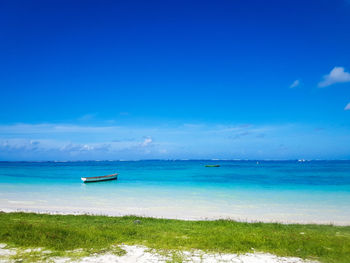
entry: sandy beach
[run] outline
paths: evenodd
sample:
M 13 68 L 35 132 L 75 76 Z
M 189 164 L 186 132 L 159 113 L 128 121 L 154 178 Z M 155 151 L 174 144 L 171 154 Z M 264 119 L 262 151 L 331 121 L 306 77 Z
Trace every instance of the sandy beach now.
M 325 211 L 320 211 L 316 209 L 304 208 L 296 206 L 271 206 L 265 205 L 250 207 L 245 207 L 241 205 L 231 205 L 225 210 L 222 206 L 219 210 L 213 203 L 199 205 L 195 206 L 192 202 L 185 202 L 181 205 L 176 205 L 169 203 L 169 206 L 163 205 L 141 204 L 137 205 L 135 201 L 133 205 L 117 204 L 113 206 L 93 206 L 82 202 L 80 206 L 71 206 L 68 204 L 56 204 L 51 206 L 39 202 L 21 201 L 10 201 L 0 199 L 0 211 L 7 212 L 29 212 L 49 214 L 76 215 L 80 215 L 87 214 L 91 215 L 122 216 L 133 215 L 137 216 L 169 219 L 192 220 L 210 220 L 227 219 L 242 222 L 257 222 L 291 224 L 329 224 L 343 226 L 350 225 L 350 217 L 342 216 L 342 217 L 332 214 L 332 209 L 329 209 L 329 214 L 325 214 Z M 305 213 L 300 213 L 303 209 Z
M 176 255 L 185 262 L 202 263 L 271 263 L 316 263 L 316 261 L 303 260 L 299 258 L 291 257 L 280 257 L 265 253 L 230 254 L 212 254 L 196 250 L 198 251 L 184 251 Z M 172 254 L 160 254 L 143 246 L 132 246 L 122 245 L 119 247 L 126 251 L 126 255 L 119 256 L 108 253 L 101 255 L 93 255 L 88 257 L 84 257 L 78 260 L 73 260 L 69 258 L 61 257 L 54 257 L 50 259 L 56 263 L 66 263 L 70 262 L 83 263 L 141 263 L 165 263 L 171 261 Z M 16 249 L 8 248 L 7 249 L 6 244 L 0 244 L 0 263 L 11 262 L 10 257 L 17 253 Z M 49 255 L 51 251 L 38 248 L 36 249 L 27 249 L 24 253 L 40 253 Z

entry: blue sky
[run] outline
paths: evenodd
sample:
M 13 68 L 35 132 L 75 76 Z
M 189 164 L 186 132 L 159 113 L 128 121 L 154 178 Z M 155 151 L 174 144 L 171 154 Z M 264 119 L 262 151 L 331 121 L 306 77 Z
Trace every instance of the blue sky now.
M 230 1 L 0 1 L 0 160 L 51 160 L 189 158 L 256 159 L 350 159 L 350 2 L 346 0 L 288 1 Z

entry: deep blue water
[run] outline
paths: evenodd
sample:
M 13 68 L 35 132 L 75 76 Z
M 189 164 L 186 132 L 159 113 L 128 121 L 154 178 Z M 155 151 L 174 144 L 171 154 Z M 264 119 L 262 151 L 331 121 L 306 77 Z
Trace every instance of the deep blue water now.
M 89 162 L 0 162 L 0 208 L 56 211 L 82 211 L 112 214 L 126 214 L 130 213 L 171 217 L 197 218 L 208 217 L 221 217 L 243 218 L 255 220 L 304 221 L 350 223 L 350 161 L 309 161 L 305 162 L 289 161 L 114 161 L 97 161 Z M 119 180 L 86 185 L 81 182 L 80 177 L 105 175 L 119 172 Z M 220 168 L 206 168 L 204 164 L 221 164 Z

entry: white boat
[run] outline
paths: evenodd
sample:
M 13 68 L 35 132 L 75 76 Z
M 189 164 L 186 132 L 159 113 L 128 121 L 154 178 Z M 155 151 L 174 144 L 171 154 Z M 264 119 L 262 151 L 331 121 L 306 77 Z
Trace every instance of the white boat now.
M 90 177 L 82 177 L 81 179 L 84 183 L 93 182 L 97 182 L 111 180 L 116 180 L 118 175 L 117 173 L 113 174 L 104 176 Z

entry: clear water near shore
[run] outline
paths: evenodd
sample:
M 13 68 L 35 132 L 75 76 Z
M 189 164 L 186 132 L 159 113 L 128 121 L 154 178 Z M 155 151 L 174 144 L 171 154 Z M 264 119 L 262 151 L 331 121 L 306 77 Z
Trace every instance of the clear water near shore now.
M 200 219 L 228 218 L 252 221 L 276 221 L 285 222 L 350 224 L 350 161 L 312 161 L 308 162 L 286 161 L 228 161 L 131 161 L 95 162 L 0 162 L 0 209 L 8 211 L 19 210 L 72 213 L 87 213 L 117 215 L 131 214 L 169 218 Z M 83 184 L 79 178 L 83 176 L 97 176 L 109 174 L 119 172 L 119 180 L 88 184 Z M 220 168 L 205 168 L 204 164 L 221 164 Z

